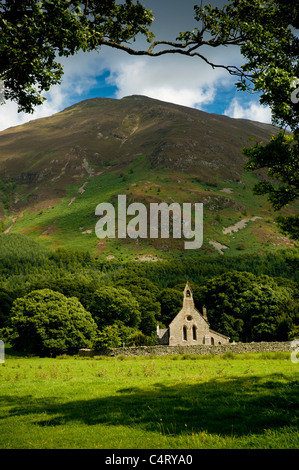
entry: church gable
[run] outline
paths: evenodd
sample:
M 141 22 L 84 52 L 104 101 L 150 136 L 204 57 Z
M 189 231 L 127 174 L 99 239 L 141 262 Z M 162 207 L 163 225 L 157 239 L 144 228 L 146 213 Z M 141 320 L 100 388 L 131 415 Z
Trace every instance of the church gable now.
M 202 344 L 203 340 L 203 337 L 207 335 L 209 330 L 209 325 L 207 320 L 199 313 L 194 304 L 192 291 L 187 282 L 184 292 L 183 307 L 177 315 L 172 321 L 169 326 L 169 345 Z
M 182 309 L 180 311 L 172 321 L 167 330 L 161 330 L 157 329 L 157 338 L 159 344 L 166 344 L 166 340 L 170 346 L 183 345 L 212 344 L 219 344 L 228 343 L 229 338 L 214 331 L 210 330 L 205 307 L 202 315 L 195 307 L 193 299 L 192 290 L 187 282 L 184 292 L 184 296 Z

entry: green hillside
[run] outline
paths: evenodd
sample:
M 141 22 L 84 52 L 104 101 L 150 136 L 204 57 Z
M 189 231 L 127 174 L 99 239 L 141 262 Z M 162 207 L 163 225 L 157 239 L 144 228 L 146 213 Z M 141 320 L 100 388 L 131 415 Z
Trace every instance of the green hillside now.
M 34 239 L 51 248 L 62 247 L 89 251 L 93 255 L 118 261 L 166 259 L 207 255 L 236 255 L 242 253 L 254 253 L 293 247 L 294 243 L 279 232 L 274 221 L 275 215 L 265 197 L 253 196 L 252 187 L 263 176 L 242 171 L 246 160 L 242 154 L 242 148 L 256 141 L 268 141 L 276 129 L 269 125 L 219 116 L 134 95 L 121 100 L 95 99 L 84 101 L 48 118 L 40 119 L 0 133 L 0 189 L 2 230 L 6 233 L 19 233 Z M 204 203 L 204 243 L 200 250 L 184 250 L 183 239 L 129 239 L 98 239 L 95 234 L 95 207 L 102 202 L 117 204 L 117 195 L 127 195 L 127 203 L 141 202 L 148 207 L 150 203 Z M 296 208 L 288 207 L 283 213 L 292 214 Z

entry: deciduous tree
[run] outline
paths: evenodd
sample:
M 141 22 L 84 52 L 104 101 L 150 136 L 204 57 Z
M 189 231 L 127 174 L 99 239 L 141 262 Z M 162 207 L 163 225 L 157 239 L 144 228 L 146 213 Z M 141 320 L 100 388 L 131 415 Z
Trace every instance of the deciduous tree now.
M 259 276 L 246 272 L 232 271 L 213 278 L 205 283 L 200 289 L 202 301 L 207 306 L 208 314 L 208 319 L 213 329 L 227 335 L 232 339 L 238 341 L 256 341 L 287 340 L 290 330 L 296 326 L 296 320 L 294 312 L 297 303 L 296 294 L 291 284 L 282 284 L 267 276 Z M 280 324 L 284 321 L 284 327 Z
M 93 339 L 94 341 L 96 330 L 96 325 L 90 313 L 86 311 L 77 299 L 73 297 L 67 298 L 62 294 L 47 289 L 43 289 L 32 292 L 24 297 L 16 299 L 13 304 L 11 312 L 11 317 L 9 326 L 12 330 L 12 335 L 10 341 L 14 348 L 41 355 L 55 355 L 65 353 L 72 353 L 77 352 L 79 348 L 91 346 Z
M 49 90 L 51 86 L 60 83 L 63 72 L 59 57 L 72 55 L 81 50 L 86 51 L 97 50 L 104 44 L 114 47 L 134 39 L 140 33 L 150 40 L 151 34 L 148 29 L 153 19 L 152 13 L 143 7 L 138 1 L 128 0 L 121 2 L 114 0 L 97 1 L 87 0 L 2 0 L 0 4 L 0 78 L 4 83 L 5 89 L 4 93 L 5 99 L 15 100 L 18 104 L 20 111 L 32 112 L 34 107 L 45 101 L 41 91 Z
M 117 288 L 110 286 L 104 286 L 95 291 L 87 307 L 91 313 L 100 330 L 109 325 L 113 325 L 114 323 L 121 322 L 126 326 L 137 327 L 140 323 L 140 316 L 139 305 L 137 301 L 129 291 L 123 288 Z

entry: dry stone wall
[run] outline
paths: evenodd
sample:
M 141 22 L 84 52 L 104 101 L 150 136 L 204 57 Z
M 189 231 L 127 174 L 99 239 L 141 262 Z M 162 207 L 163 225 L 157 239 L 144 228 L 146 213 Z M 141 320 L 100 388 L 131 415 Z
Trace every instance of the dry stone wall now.
M 293 351 L 295 349 L 291 347 L 291 342 L 264 342 L 242 343 L 233 343 L 218 345 L 171 346 L 162 345 L 152 346 L 130 347 L 113 348 L 103 351 L 97 351 L 89 349 L 82 349 L 79 351 L 79 355 L 92 357 L 98 355 L 104 355 L 112 357 L 117 356 L 134 356 L 165 355 L 188 354 L 207 355 L 211 354 L 218 355 L 224 354 L 227 352 L 231 352 L 235 354 L 258 352 Z

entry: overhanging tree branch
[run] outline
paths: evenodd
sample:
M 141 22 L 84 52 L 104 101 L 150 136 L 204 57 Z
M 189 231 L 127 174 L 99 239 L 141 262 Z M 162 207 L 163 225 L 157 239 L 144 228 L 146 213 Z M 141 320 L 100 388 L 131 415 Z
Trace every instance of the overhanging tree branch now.
M 205 56 L 199 53 L 196 49 L 205 46 L 217 47 L 216 43 L 208 42 L 203 42 L 200 44 L 192 42 L 183 44 L 169 41 L 156 41 L 146 50 L 136 50 L 124 44 L 118 44 L 105 39 L 101 39 L 99 44 L 121 50 L 131 55 L 157 57 L 164 55 L 178 54 L 193 57 L 198 57 L 214 69 L 215 68 L 222 68 L 228 71 L 232 75 L 245 78 L 248 80 L 252 80 L 252 76 L 250 74 L 246 74 L 243 70 L 236 66 L 231 66 L 212 62 Z M 156 52 L 154 49 L 162 45 L 170 46 L 170 48 L 164 49 Z M 234 44 L 233 42 L 229 42 L 226 44 L 221 44 L 222 46 L 226 46 Z

